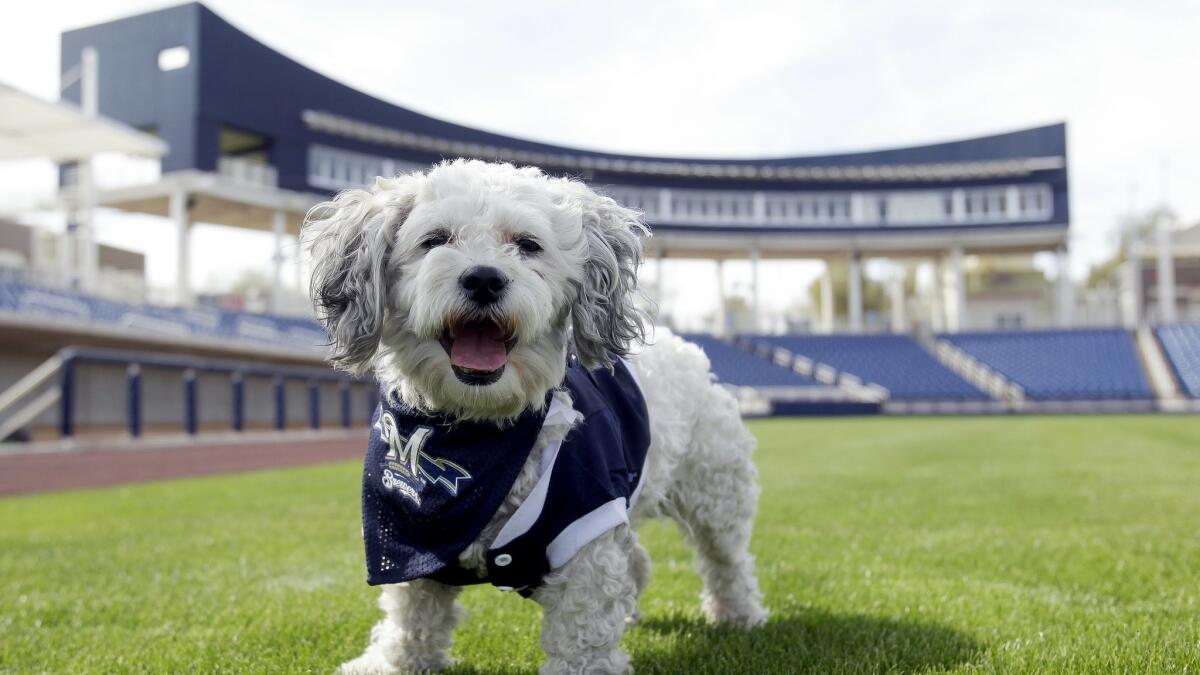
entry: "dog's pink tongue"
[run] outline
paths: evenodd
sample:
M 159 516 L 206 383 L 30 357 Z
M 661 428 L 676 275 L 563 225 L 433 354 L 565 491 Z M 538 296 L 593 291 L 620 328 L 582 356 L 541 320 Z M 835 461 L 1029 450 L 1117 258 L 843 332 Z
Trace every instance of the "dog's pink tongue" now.
M 482 371 L 495 371 L 507 363 L 507 353 L 504 338 L 498 326 L 491 323 L 467 325 L 462 327 L 454 338 L 450 356 L 453 365 L 463 368 Z

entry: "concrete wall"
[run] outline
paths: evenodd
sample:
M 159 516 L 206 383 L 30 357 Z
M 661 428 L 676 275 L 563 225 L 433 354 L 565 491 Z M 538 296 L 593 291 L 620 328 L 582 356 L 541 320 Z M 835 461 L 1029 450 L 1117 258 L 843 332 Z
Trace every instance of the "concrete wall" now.
M 1047 298 L 1027 297 L 971 297 L 967 300 L 965 308 L 966 317 L 961 328 L 964 331 L 984 331 L 1047 328 L 1055 326 L 1052 303 Z M 1019 317 L 1020 325 L 1015 325 L 1011 322 Z
M 124 433 L 128 425 L 129 397 L 125 366 L 82 362 L 75 366 L 74 421 L 79 434 Z M 147 367 L 142 370 L 142 419 L 145 433 L 182 432 L 185 418 L 185 390 L 183 372 L 177 369 Z M 230 375 L 222 373 L 199 373 L 197 380 L 197 413 L 200 431 L 231 430 L 233 417 L 233 389 Z M 266 376 L 247 376 L 244 383 L 244 420 L 246 429 L 273 429 L 275 422 L 275 398 L 273 380 Z M 50 355 L 31 351 L 5 353 L 0 359 L 0 391 L 5 390 L 44 361 Z M 308 381 L 287 379 L 285 388 L 288 428 L 309 428 L 310 395 Z M 341 426 L 341 404 L 339 383 L 327 380 L 319 385 L 319 401 L 321 428 Z M 352 426 L 364 426 L 369 420 L 368 401 L 374 384 L 353 383 L 350 390 Z M 60 405 L 54 405 L 37 418 L 32 429 L 34 437 L 41 439 L 57 437 L 60 417 Z M 56 377 L 43 386 L 56 386 L 60 380 Z

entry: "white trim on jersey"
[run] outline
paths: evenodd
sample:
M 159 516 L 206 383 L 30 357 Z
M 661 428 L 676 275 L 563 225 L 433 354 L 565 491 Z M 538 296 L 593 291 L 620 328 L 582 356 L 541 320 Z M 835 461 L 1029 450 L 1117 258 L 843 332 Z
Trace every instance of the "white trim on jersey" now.
M 539 461 L 539 478 L 534 488 L 503 526 L 490 548 L 495 549 L 502 547 L 530 530 L 540 516 L 543 509 L 554 465 L 561 448 L 561 439 L 546 446 Z M 543 430 L 548 426 L 572 426 L 581 418 L 581 414 L 573 408 L 566 405 L 556 395 L 552 400 L 543 425 Z
M 551 569 L 556 569 L 570 560 L 582 547 L 613 528 L 629 522 L 628 513 L 634 506 L 644 483 L 644 466 L 630 498 L 619 497 L 605 503 L 571 523 L 548 545 L 546 553 Z M 546 446 L 539 463 L 539 478 L 533 489 L 504 525 L 489 548 L 493 550 L 501 548 L 528 532 L 536 522 L 543 510 L 555 462 L 561 449 L 562 439 Z M 543 427 L 561 425 L 573 426 L 582 417 L 578 410 L 564 405 L 556 395 L 551 402 Z M 641 395 L 641 384 L 632 366 L 626 360 L 617 358 L 623 362 Z
M 631 511 L 636 503 L 644 484 L 645 472 L 645 463 L 640 469 L 637 484 L 628 500 L 627 506 L 627 510 Z M 622 363 L 626 368 L 640 395 L 645 399 L 645 393 L 642 387 L 637 371 L 629 361 L 619 356 L 615 358 Z M 651 437 L 651 446 L 653 446 L 653 437 Z M 646 462 L 648 464 L 648 453 Z
M 624 523 L 628 523 L 625 497 L 618 497 L 605 503 L 573 522 L 555 537 L 547 547 L 547 557 L 551 570 L 556 569 L 567 563 L 581 548 L 603 534 Z

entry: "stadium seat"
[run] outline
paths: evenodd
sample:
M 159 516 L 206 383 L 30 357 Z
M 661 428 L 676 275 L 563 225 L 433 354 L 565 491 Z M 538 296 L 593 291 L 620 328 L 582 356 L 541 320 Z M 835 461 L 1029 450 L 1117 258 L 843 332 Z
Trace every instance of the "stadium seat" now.
M 680 336 L 701 347 L 709 358 L 718 381 L 735 386 L 766 387 L 801 387 L 816 386 L 820 384 L 814 380 L 777 365 L 766 359 L 729 344 L 711 335 L 692 334 Z
M 832 366 L 842 372 L 856 376 L 865 382 L 875 383 L 887 388 L 893 400 L 987 400 L 988 396 L 944 366 L 913 339 L 905 335 L 771 335 L 751 337 L 756 341 L 785 349 L 795 354 Z
M 1119 329 L 1072 329 L 1018 332 L 946 334 L 942 337 L 1024 388 L 1027 397 L 1039 400 L 1073 400 L 1150 399 L 1152 393 L 1142 370 L 1133 340 L 1129 332 Z
M 1156 334 L 1166 356 L 1171 365 L 1184 393 L 1192 398 L 1200 398 L 1200 324 L 1180 324 L 1158 327 Z
M 25 317 L 75 322 L 87 325 L 100 325 L 133 333 L 249 342 L 301 350 L 320 350 L 327 344 L 327 337 L 318 323 L 313 319 L 264 315 L 202 307 L 198 308 L 165 307 L 139 303 L 124 303 L 66 290 L 35 285 L 12 279 L 0 279 L 0 311 L 13 312 Z

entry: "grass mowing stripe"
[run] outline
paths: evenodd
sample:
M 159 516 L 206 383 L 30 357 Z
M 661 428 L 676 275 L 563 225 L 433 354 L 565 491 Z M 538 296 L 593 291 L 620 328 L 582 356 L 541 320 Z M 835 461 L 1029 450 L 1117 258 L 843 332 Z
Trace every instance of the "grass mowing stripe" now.
M 748 633 L 709 627 L 701 621 L 690 552 L 671 523 L 646 523 L 641 533 L 655 560 L 654 578 L 642 604 L 647 617 L 624 640 L 639 672 L 959 672 L 963 673 L 1198 672 L 1200 663 L 1200 427 L 1195 418 L 1155 416 L 768 420 L 753 422 L 764 489 L 754 546 L 773 621 L 763 630 Z M 361 650 L 377 612 L 365 583 L 358 523 L 358 465 L 343 464 L 0 500 L 0 671 L 104 672 L 125 671 L 326 672 Z M 485 587 L 463 594 L 470 615 L 456 635 L 457 672 L 532 672 L 541 661 L 536 639 L 541 612 L 532 603 Z

